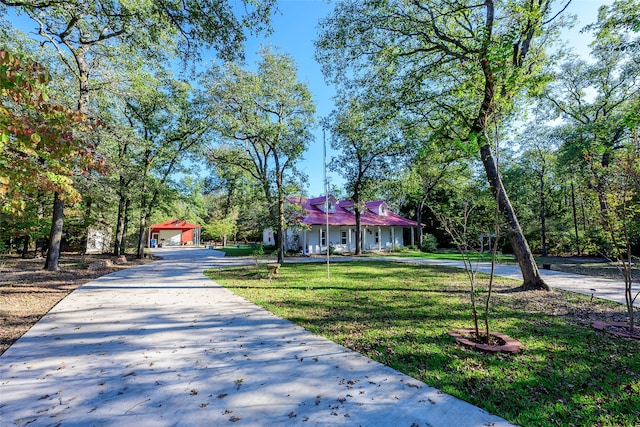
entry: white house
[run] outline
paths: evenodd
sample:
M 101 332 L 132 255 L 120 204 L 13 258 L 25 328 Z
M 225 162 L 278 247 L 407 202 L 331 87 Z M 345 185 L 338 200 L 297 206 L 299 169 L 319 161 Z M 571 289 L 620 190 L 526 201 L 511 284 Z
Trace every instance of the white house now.
M 355 228 L 356 224 L 353 201 L 338 201 L 331 195 L 328 199 L 328 210 L 325 197 L 311 198 L 287 198 L 287 203 L 296 204 L 302 207 L 304 216 L 301 222 L 302 226 L 289 228 L 285 233 L 285 250 L 290 251 L 303 251 L 307 254 L 313 254 L 326 253 L 327 243 L 338 252 L 355 252 Z M 362 250 L 381 250 L 405 246 L 403 234 L 404 228 L 412 228 L 410 245 L 414 244 L 414 230 L 420 225 L 415 221 L 409 220 L 391 211 L 386 202 L 380 200 L 365 203 L 365 207 L 361 214 L 362 240 Z M 266 245 L 275 245 L 274 232 L 270 229 L 265 229 L 262 242 Z M 327 219 L 329 228 L 327 237 Z

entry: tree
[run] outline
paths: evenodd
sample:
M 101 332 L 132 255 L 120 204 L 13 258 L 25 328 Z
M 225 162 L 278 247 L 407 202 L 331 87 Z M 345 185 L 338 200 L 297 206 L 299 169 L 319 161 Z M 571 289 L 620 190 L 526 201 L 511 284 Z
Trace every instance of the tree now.
M 547 219 L 550 215 L 551 208 L 549 199 L 553 168 L 556 162 L 557 142 L 550 129 L 533 123 L 520 137 L 523 150 L 516 161 L 521 167 L 523 172 L 523 179 L 533 178 L 536 182 L 531 184 L 534 190 L 528 201 L 533 212 L 537 211 L 537 215 L 540 235 L 540 252 L 543 257 L 548 256 L 548 228 Z M 521 180 L 518 185 L 526 185 Z
M 391 194 L 397 194 L 394 198 L 403 204 L 410 203 L 415 210 L 416 222 L 421 225 L 423 221 L 423 213 L 428 202 L 434 203 L 433 197 L 436 192 L 446 181 L 453 182 L 469 170 L 469 165 L 464 157 L 464 153 L 454 145 L 441 144 L 438 134 L 433 132 L 427 127 L 414 124 L 404 131 L 404 137 L 409 147 L 409 159 L 404 171 L 399 175 L 398 179 L 391 182 Z M 417 238 L 419 248 L 422 249 L 423 227 L 419 225 Z
M 209 239 L 219 239 L 222 243 L 222 247 L 226 246 L 228 236 L 235 234 L 237 228 L 236 223 L 237 225 L 238 211 L 232 211 L 226 216 L 222 218 L 212 220 L 209 224 L 205 225 L 203 232 Z
M 174 79 L 170 76 L 160 72 L 158 76 L 146 75 L 144 84 L 137 87 L 138 93 L 126 101 L 126 109 L 124 113 L 128 118 L 131 127 L 139 143 L 134 146 L 132 155 L 137 165 L 136 171 L 140 185 L 139 198 L 139 216 L 137 246 L 137 258 L 144 257 L 145 235 L 148 220 L 166 189 L 165 185 L 173 174 L 179 171 L 183 157 L 197 147 L 205 130 L 205 121 L 199 104 L 192 99 L 192 88 L 188 83 Z
M 639 5 L 636 0 L 624 0 L 600 9 L 597 22 L 586 28 L 595 31 L 595 40 L 591 47 L 595 62 L 573 61 L 571 66 L 563 64 L 568 76 L 560 79 L 551 96 L 546 97 L 568 122 L 570 137 L 566 139 L 567 151 L 575 153 L 575 159 L 586 167 L 590 173 L 590 187 L 597 196 L 600 204 L 600 224 L 607 244 L 603 249 L 606 255 L 617 262 L 625 281 L 625 298 L 631 333 L 634 331 L 634 303 L 638 295 L 633 293 L 633 242 L 640 238 L 640 199 L 637 192 L 640 187 L 640 147 L 638 140 L 640 94 L 638 72 L 640 47 L 638 43 Z
M 616 158 L 607 167 L 607 173 L 609 177 L 604 185 L 597 190 L 604 192 L 598 196 L 607 200 L 607 210 L 601 214 L 601 222 L 610 245 L 606 255 L 615 261 L 623 276 L 625 284 L 625 298 L 630 332 L 634 334 L 634 304 L 640 292 L 633 289 L 634 278 L 633 273 L 636 262 L 633 255 L 632 243 L 640 238 L 640 193 L 640 147 L 637 123 L 636 127 L 628 137 Z
M 76 173 L 102 168 L 103 160 L 95 155 L 94 147 L 81 138 L 86 132 L 96 127 L 96 123 L 88 121 L 85 115 L 48 102 L 47 87 L 51 81 L 49 75 L 41 65 L 19 57 L 5 51 L 0 51 L 0 194 L 1 210 L 6 213 L 19 214 L 24 208 L 28 199 L 42 193 L 56 193 L 66 200 L 76 201 L 81 198 L 71 178 Z
M 476 3 L 461 1 L 366 1 L 352 0 L 339 3 L 333 14 L 322 22 L 322 32 L 317 47 L 317 55 L 326 76 L 349 91 L 366 91 L 377 94 L 389 108 L 402 108 L 405 115 L 428 123 L 440 132 L 448 143 L 464 143 L 468 153 L 479 153 L 492 192 L 497 198 L 501 212 L 507 221 L 507 231 L 523 275 L 525 288 L 548 288 L 540 277 L 535 261 L 499 175 L 489 130 L 508 118 L 513 109 L 515 99 L 527 89 L 537 91 L 546 77 L 539 72 L 544 61 L 543 36 L 552 36 L 551 0 L 521 1 L 487 1 Z
M 330 165 L 331 169 L 339 172 L 345 179 L 346 191 L 354 205 L 354 210 L 356 226 L 355 231 L 356 255 L 362 254 L 361 214 L 365 207 L 364 203 L 375 194 L 382 180 L 386 179 L 390 174 L 392 156 L 400 154 L 404 146 L 402 141 L 392 128 L 392 117 L 385 117 L 386 112 L 376 110 L 355 99 L 351 99 L 336 112 L 332 115 L 333 119 L 327 121 L 332 134 L 331 144 L 333 148 L 340 151 L 339 155 L 333 159 Z
M 233 163 L 234 158 L 226 158 L 225 154 L 231 153 L 222 148 L 220 149 L 212 149 L 207 152 L 207 163 L 211 172 L 206 181 L 206 190 L 210 202 L 212 217 L 217 213 L 225 217 L 233 211 L 238 211 L 236 226 L 237 237 L 246 241 L 251 240 L 258 240 L 262 238 L 262 232 L 261 227 L 270 222 L 269 217 L 269 210 L 261 184 L 246 171 Z
M 261 186 L 270 210 L 272 223 L 277 231 L 277 243 L 282 247 L 286 225 L 285 211 L 286 179 L 296 176 L 296 161 L 300 159 L 311 137 L 310 133 L 315 109 L 310 93 L 306 85 L 297 81 L 296 66 L 290 56 L 262 49 L 260 53 L 261 60 L 255 72 L 245 70 L 239 65 L 228 63 L 222 68 L 215 66 L 204 76 L 205 95 L 209 103 L 209 114 L 221 147 L 211 152 L 209 158 L 215 163 L 231 163 L 249 173 Z M 278 262 L 282 262 L 284 254 L 281 249 L 278 253 Z
M 183 58 L 197 57 L 198 48 L 202 46 L 214 47 L 222 58 L 236 57 L 244 39 L 243 28 L 261 29 L 263 24 L 268 24 L 274 0 L 244 1 L 246 13 L 240 22 L 227 0 L 195 1 L 188 4 L 162 0 L 150 2 L 144 1 L 124 2 L 105 0 L 36 1 L 13 1 L 1 0 L 3 5 L 17 8 L 18 12 L 26 13 L 39 27 L 38 34 L 58 52 L 60 60 L 77 82 L 77 110 L 84 115 L 89 113 L 90 94 L 106 83 L 104 76 L 109 74 L 104 68 L 107 63 L 117 58 L 143 55 L 153 61 L 164 60 L 176 53 L 181 54 Z M 45 269 L 58 270 L 59 243 L 61 239 L 64 213 L 64 200 L 60 197 L 55 197 L 52 222 L 52 236 Z

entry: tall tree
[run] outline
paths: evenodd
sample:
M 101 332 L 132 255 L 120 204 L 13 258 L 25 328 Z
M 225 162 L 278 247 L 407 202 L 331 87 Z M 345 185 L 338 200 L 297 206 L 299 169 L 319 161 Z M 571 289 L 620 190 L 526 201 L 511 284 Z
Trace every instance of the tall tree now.
M 547 235 L 548 229 L 547 220 L 551 208 L 549 204 L 550 181 L 552 180 L 553 165 L 555 164 L 557 147 L 556 140 L 552 135 L 549 129 L 534 125 L 523 136 L 524 141 L 522 143 L 524 151 L 518 160 L 527 174 L 535 178 L 536 183 L 534 185 L 537 191 L 537 197 L 533 196 L 531 202 L 537 205 L 532 209 L 537 210 L 537 215 L 539 223 L 540 237 L 540 251 L 542 256 L 548 256 L 548 240 Z
M 616 151 L 625 144 L 629 130 L 627 118 L 630 112 L 635 111 L 640 103 L 640 46 L 637 45 L 638 35 L 627 30 L 637 18 L 637 9 L 640 5 L 637 0 L 624 0 L 616 2 L 612 7 L 601 7 L 598 21 L 586 28 L 595 31 L 596 38 L 591 46 L 591 61 L 585 61 L 574 56 L 569 58 L 558 70 L 558 77 L 545 93 L 545 98 L 565 121 L 567 125 L 564 151 L 576 161 L 584 164 L 591 173 L 591 185 L 599 196 L 601 214 L 606 215 L 608 203 L 602 190 L 607 186 L 607 167 L 613 161 Z M 621 16 L 619 11 L 627 11 L 627 15 Z
M 306 84 L 297 81 L 296 66 L 292 58 L 287 55 L 262 49 L 256 72 L 246 70 L 234 63 L 226 63 L 223 68 L 215 66 L 204 77 L 205 94 L 211 107 L 209 113 L 222 150 L 211 151 L 209 158 L 214 162 L 231 162 L 248 173 L 260 183 L 270 209 L 272 222 L 277 231 L 277 243 L 282 247 L 286 225 L 285 204 L 287 180 L 295 176 L 297 163 L 311 139 L 310 133 L 315 107 Z M 282 249 L 278 253 L 278 261 L 282 263 L 284 254 Z
M 139 225 L 137 243 L 137 258 L 144 257 L 145 235 L 148 220 L 160 199 L 171 176 L 180 170 L 184 156 L 197 147 L 205 130 L 205 122 L 200 106 L 192 98 L 192 88 L 188 83 L 174 79 L 170 76 L 161 73 L 156 76 L 147 74 L 144 79 L 145 83 L 138 87 L 138 93 L 126 101 L 126 115 L 139 143 L 135 145 L 132 155 L 137 166 L 136 170 L 140 186 L 139 197 Z
M 432 131 L 429 127 L 418 124 L 412 124 L 403 133 L 408 146 L 408 161 L 403 171 L 391 184 L 391 194 L 397 194 L 394 198 L 403 205 L 410 204 L 415 212 L 416 221 L 421 225 L 423 221 L 423 213 L 429 201 L 437 191 L 447 181 L 451 183 L 456 181 L 469 171 L 469 163 L 466 159 L 463 151 L 459 149 L 457 145 L 449 144 L 442 144 L 438 133 Z M 419 225 L 417 234 L 418 246 L 422 250 L 423 228 Z
M 80 171 L 84 172 L 101 167 L 102 159 L 96 156 L 92 145 L 81 138 L 89 129 L 96 127 L 95 123 L 88 122 L 86 116 L 59 105 L 48 102 L 47 87 L 51 78 L 42 65 L 0 50 L 0 209 L 4 212 L 18 213 L 23 209 L 28 198 L 39 193 L 59 193 L 62 197 L 72 201 L 78 200 L 80 195 L 71 178 L 73 174 Z
M 487 0 L 475 3 L 462 0 L 410 1 L 351 0 L 338 3 L 333 14 L 322 22 L 322 31 L 317 47 L 317 57 L 326 76 L 351 92 L 365 90 L 378 94 L 389 107 L 404 109 L 406 115 L 429 123 L 448 137 L 449 143 L 464 142 L 470 151 L 480 155 L 491 189 L 507 222 L 507 231 L 523 275 L 525 288 L 548 288 L 540 276 L 536 264 L 501 180 L 493 152 L 490 130 L 507 118 L 513 109 L 515 97 L 527 89 L 533 89 L 543 79 L 539 72 L 544 61 L 542 37 L 554 34 L 548 27 L 552 19 L 552 0 L 518 1 Z
M 356 226 L 355 231 L 356 255 L 360 255 L 362 251 L 361 213 L 364 209 L 364 204 L 370 197 L 374 196 L 380 185 L 381 181 L 388 178 L 390 174 L 392 157 L 398 155 L 403 151 L 404 145 L 398 131 L 393 129 L 392 122 L 394 117 L 389 117 L 387 111 L 380 111 L 355 99 L 351 99 L 331 116 L 334 118 L 328 121 L 332 135 L 331 144 L 334 149 L 339 150 L 338 156 L 332 160 L 330 167 L 341 174 L 346 179 L 345 188 L 354 206 L 354 210 Z
M 91 91 L 99 90 L 104 81 L 99 72 L 104 63 L 123 54 L 137 56 L 142 54 L 154 60 L 165 59 L 175 53 L 183 54 L 183 58 L 197 56 L 198 48 L 204 45 L 216 48 L 221 57 L 228 58 L 236 56 L 244 39 L 243 31 L 245 27 L 261 29 L 263 25 L 268 23 L 274 0 L 244 1 L 247 13 L 240 21 L 235 14 L 232 5 L 226 0 L 196 0 L 188 4 L 162 0 L 150 2 L 145 1 L 123 2 L 115 0 L 30 1 L 0 0 L 3 5 L 17 8 L 18 12 L 26 13 L 38 26 L 38 35 L 52 45 L 59 54 L 59 58 L 77 82 L 77 109 L 83 114 L 88 114 Z M 61 239 L 64 214 L 64 199 L 55 197 L 52 222 L 52 237 L 45 267 L 51 270 L 58 270 L 59 243 Z

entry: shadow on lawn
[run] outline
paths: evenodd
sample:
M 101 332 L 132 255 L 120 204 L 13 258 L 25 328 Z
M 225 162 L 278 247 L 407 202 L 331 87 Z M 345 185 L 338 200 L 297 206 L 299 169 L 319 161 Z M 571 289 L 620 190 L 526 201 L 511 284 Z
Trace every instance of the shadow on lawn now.
M 438 289 L 402 283 L 398 286 L 384 286 L 385 279 L 394 273 L 394 268 L 382 264 L 376 282 L 384 285 L 371 284 L 371 275 L 341 270 L 340 275 L 361 285 L 289 285 L 287 276 L 272 280 L 267 287 L 270 294 L 267 309 L 278 305 L 283 316 L 311 330 L 387 365 L 520 425 L 636 425 L 640 415 L 640 344 L 593 331 L 589 319 L 625 315 L 621 306 L 605 301 L 589 302 L 589 298 L 562 291 L 514 291 L 507 281 L 495 296 L 490 318 L 491 328 L 518 339 L 524 344 L 523 353 L 514 355 L 487 355 L 459 346 L 446 332 L 453 327 L 468 327 L 472 325 L 468 290 L 463 287 Z M 245 283 L 230 288 L 249 290 L 262 287 L 257 283 L 253 286 Z
M 358 351 L 424 382 L 521 425 L 635 425 L 640 415 L 640 360 L 635 356 L 640 349 L 636 343 L 607 337 L 590 329 L 558 322 L 541 329 L 539 322 L 530 322 L 523 318 L 512 325 L 507 332 L 519 338 L 525 346 L 523 353 L 514 355 L 489 355 L 470 350 L 458 345 L 444 332 L 437 334 L 399 334 L 384 337 L 373 346 L 362 346 Z

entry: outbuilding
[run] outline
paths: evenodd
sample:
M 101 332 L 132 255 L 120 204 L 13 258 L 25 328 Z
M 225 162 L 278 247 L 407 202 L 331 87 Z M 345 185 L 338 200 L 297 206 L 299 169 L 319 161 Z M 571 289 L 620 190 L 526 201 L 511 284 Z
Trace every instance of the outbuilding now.
M 201 226 L 184 221 L 175 219 L 152 225 L 148 229 L 147 243 L 148 247 L 176 246 L 193 245 L 200 245 L 200 238 Z

